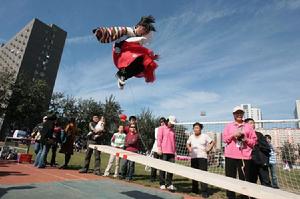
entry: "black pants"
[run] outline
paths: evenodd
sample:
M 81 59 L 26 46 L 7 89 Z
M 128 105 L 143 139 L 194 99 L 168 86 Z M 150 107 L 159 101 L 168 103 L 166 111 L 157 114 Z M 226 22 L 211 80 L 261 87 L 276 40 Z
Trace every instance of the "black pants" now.
M 157 172 L 157 169 L 156 168 L 152 168 L 151 166 L 151 178 L 150 178 L 153 182 L 156 178 Z M 158 152 L 153 152 L 153 158 L 158 159 L 160 159 L 160 156 L 156 153 Z
M 252 162 L 251 160 L 247 160 L 235 159 L 225 157 L 225 175 L 228 177 L 237 178 L 237 172 L 240 180 L 241 180 L 250 182 L 251 178 L 250 176 L 251 172 L 250 173 L 251 162 Z M 236 197 L 236 196 L 235 192 L 229 191 L 227 189 L 226 194 L 228 199 L 235 199 Z M 240 198 L 247 199 L 250 197 L 244 195 Z
M 259 165 L 255 164 L 252 160 L 251 167 L 251 182 L 256 183 L 257 183 L 258 177 L 262 186 L 263 185 L 266 186 L 271 187 L 271 183 L 269 175 L 269 170 L 267 165 Z
M 68 166 L 70 159 L 72 154 L 66 153 L 65 154 L 65 161 L 64 166 Z
M 56 157 L 57 147 L 57 143 L 53 143 L 51 146 L 52 153 L 50 165 L 53 166 L 55 165 L 56 161 Z
M 89 168 L 90 160 L 93 153 L 94 152 L 95 161 L 94 168 L 94 172 L 100 172 L 100 167 L 101 159 L 100 154 L 101 156 L 101 152 L 96 149 L 89 148 L 89 144 L 101 144 L 96 142 L 97 141 L 90 140 L 89 142 L 88 140 L 87 147 L 86 155 L 85 157 L 84 168 L 88 170 Z
M 125 77 L 125 81 L 126 80 L 130 78 L 143 72 L 144 70 L 143 61 L 143 57 L 139 56 L 141 57 L 136 58 L 130 65 L 125 68 L 120 69 L 117 73 L 119 75 L 117 76 L 121 76 Z
M 199 169 L 205 171 L 209 170 L 208 169 L 208 165 L 207 160 L 206 158 L 192 158 L 191 161 L 191 167 L 194 168 Z M 192 180 L 192 192 L 195 193 L 199 193 L 199 185 L 198 181 Z M 208 185 L 205 183 L 201 183 L 201 190 L 203 194 L 203 192 L 207 193 Z
M 172 181 L 173 175 L 172 173 L 167 173 L 167 178 L 166 176 L 166 172 L 164 171 L 160 171 L 160 185 L 164 185 L 168 186 L 172 185 Z M 163 160 L 167 161 L 172 162 L 174 163 L 175 161 L 175 155 L 173 154 L 162 154 L 162 160 Z

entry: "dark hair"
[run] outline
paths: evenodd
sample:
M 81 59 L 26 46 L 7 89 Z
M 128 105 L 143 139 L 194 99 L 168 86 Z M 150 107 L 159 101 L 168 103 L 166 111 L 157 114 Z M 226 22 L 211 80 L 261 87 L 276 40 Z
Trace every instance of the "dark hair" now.
M 75 123 L 76 121 L 76 119 L 74 118 L 69 118 L 71 119 L 67 122 L 70 123 Z
M 155 18 L 153 16 L 149 15 L 150 16 L 145 16 L 141 17 L 141 19 L 137 24 L 136 26 L 142 26 L 146 28 L 148 32 L 152 31 L 156 31 L 156 30 L 152 23 L 155 23 Z
M 161 117 L 159 120 L 159 124 L 160 123 L 164 122 L 166 125 L 166 121 L 167 121 L 165 117 Z
M 133 119 L 136 120 L 138 119 L 134 116 L 130 116 L 129 119 L 129 121 Z
M 248 118 L 243 121 L 246 123 L 250 122 L 248 121 L 253 121 L 254 123 L 254 119 L 250 118 Z
M 271 140 L 271 136 L 267 134 L 266 136 L 265 134 L 265 137 Z
M 201 129 L 202 131 L 203 127 L 203 124 L 202 124 L 198 122 L 197 122 L 193 124 L 193 129 L 195 126 L 199 126 Z
M 56 114 L 52 112 L 50 112 L 47 116 L 46 120 L 53 121 L 55 121 L 57 118 Z

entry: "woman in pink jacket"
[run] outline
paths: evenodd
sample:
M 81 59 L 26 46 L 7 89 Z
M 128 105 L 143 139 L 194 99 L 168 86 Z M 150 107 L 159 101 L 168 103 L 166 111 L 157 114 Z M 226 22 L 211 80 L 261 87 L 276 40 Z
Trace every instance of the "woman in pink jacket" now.
M 244 110 L 240 107 L 235 107 L 233 110 L 234 122 L 227 124 L 224 129 L 223 135 L 223 139 L 226 144 L 224 153 L 225 159 L 225 175 L 229 177 L 236 178 L 237 172 L 240 180 L 244 180 L 249 181 L 250 175 L 251 152 L 257 140 L 256 134 L 252 127 L 248 124 L 243 122 Z M 228 199 L 236 199 L 235 193 L 231 191 L 227 191 L 226 194 Z M 246 195 L 242 197 L 248 198 Z
M 160 155 L 162 159 L 163 160 L 175 163 L 176 145 L 175 132 L 173 128 L 174 128 L 174 124 L 176 123 L 176 118 L 173 116 L 169 116 L 167 120 L 166 125 L 161 126 L 158 128 L 157 141 L 157 150 L 158 155 Z M 175 191 L 176 189 L 173 185 L 172 181 L 173 175 L 172 173 L 167 173 L 167 178 L 166 176 L 166 172 L 161 170 L 160 171 L 160 189 L 164 190 L 166 188 L 171 191 Z

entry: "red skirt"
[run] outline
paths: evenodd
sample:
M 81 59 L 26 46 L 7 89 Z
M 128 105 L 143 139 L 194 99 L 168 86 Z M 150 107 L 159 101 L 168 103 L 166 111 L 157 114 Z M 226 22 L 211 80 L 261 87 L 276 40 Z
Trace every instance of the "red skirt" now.
M 143 57 L 143 61 L 144 71 L 141 73 L 135 76 L 136 77 L 144 77 L 146 82 L 154 82 L 155 78 L 155 70 L 158 66 L 156 62 L 154 61 L 155 57 L 154 52 L 142 46 L 138 43 L 134 42 L 127 42 L 125 41 L 122 45 L 120 53 L 116 53 L 114 47 L 113 50 L 113 58 L 115 66 L 119 69 L 128 67 L 133 61 L 139 57 Z

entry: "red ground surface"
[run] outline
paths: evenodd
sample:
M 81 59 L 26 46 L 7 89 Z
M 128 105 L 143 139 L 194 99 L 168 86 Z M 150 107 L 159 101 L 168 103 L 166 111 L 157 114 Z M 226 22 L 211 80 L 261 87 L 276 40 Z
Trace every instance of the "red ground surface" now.
M 39 169 L 35 168 L 32 164 L 9 162 L 0 162 L 0 184 L 7 184 L 5 185 L 14 184 L 26 184 L 31 183 L 48 182 L 52 182 L 72 180 L 88 180 L 99 179 L 102 177 L 90 174 L 79 174 L 77 170 L 61 170 L 56 168 L 50 167 L 43 169 Z
M 20 163 L 4 161 L 0 161 L 0 185 L 17 185 L 34 183 L 51 182 L 67 181 L 74 180 L 78 180 L 82 181 L 89 180 L 99 180 L 105 177 L 93 175 L 92 173 L 88 174 L 79 174 L 77 170 L 63 170 L 56 168 L 51 167 L 47 167 L 43 169 L 39 169 L 35 168 L 32 164 L 26 163 Z M 195 199 L 200 197 L 193 197 L 186 195 L 179 194 L 186 199 Z M 117 182 L 128 183 L 123 181 L 119 181 Z M 137 184 L 135 186 L 143 186 Z

